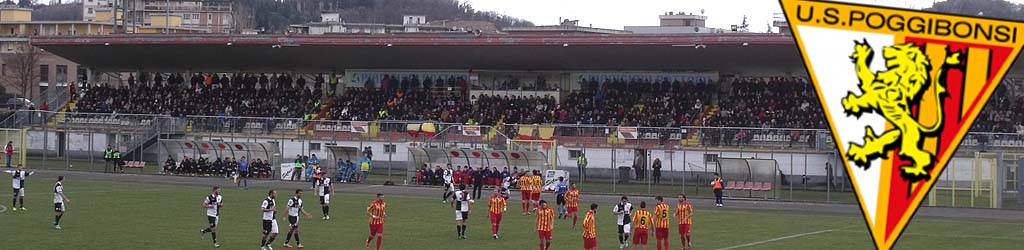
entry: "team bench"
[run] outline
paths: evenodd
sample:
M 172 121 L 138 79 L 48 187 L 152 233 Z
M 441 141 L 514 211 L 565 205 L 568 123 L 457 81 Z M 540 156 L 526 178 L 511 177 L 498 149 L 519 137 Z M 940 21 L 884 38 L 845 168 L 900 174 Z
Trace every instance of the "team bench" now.
M 141 174 L 146 164 L 145 161 L 125 161 L 123 167 L 124 168 L 135 168 L 139 169 L 139 173 Z
M 740 194 L 747 192 L 762 192 L 766 200 L 769 193 L 772 191 L 773 185 L 771 182 L 756 182 L 740 181 L 731 183 L 724 189 L 731 190 L 735 193 L 740 193 Z

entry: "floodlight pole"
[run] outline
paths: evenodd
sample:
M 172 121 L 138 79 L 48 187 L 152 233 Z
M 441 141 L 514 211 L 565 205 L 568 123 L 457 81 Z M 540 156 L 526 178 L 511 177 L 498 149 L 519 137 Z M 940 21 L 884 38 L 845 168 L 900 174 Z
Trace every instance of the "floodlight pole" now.
M 165 8 L 165 34 L 170 34 L 169 27 L 169 22 L 170 8 L 170 4 L 169 0 L 165 0 L 166 5 Z

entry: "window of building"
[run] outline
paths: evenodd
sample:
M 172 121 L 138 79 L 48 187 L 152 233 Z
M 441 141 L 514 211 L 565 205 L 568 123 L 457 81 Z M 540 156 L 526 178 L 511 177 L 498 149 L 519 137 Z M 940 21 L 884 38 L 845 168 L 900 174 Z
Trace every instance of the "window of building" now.
M 396 144 L 385 144 L 384 147 L 384 152 L 387 153 L 396 153 L 397 149 Z
M 569 159 L 571 160 L 575 160 L 582 154 L 582 150 L 569 150 Z
M 321 151 L 321 143 L 309 143 L 309 151 L 312 152 L 317 151 Z
M 56 83 L 67 83 L 68 72 L 68 68 L 67 65 L 56 65 L 56 73 L 55 75 L 56 79 Z
M 88 80 L 87 75 L 87 69 L 83 66 L 82 65 L 78 65 L 76 68 L 77 82 L 85 82 Z
M 45 83 L 45 82 L 49 82 L 49 65 L 43 64 L 41 65 L 40 66 L 39 72 L 40 80 L 38 81 Z
M 87 8 L 87 14 L 94 14 L 94 9 L 92 8 Z

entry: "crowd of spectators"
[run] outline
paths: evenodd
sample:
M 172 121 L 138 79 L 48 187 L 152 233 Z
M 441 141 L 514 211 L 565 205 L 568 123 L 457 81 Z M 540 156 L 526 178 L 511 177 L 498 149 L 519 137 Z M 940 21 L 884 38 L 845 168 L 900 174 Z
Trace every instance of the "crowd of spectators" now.
M 241 160 L 236 160 L 235 157 L 227 157 L 221 158 L 219 157 L 212 161 L 204 157 L 194 158 L 185 156 L 179 163 L 172 158 L 168 158 L 164 163 L 163 168 L 163 173 L 169 175 L 198 176 L 212 176 L 228 178 L 237 175 L 240 177 L 251 178 L 272 178 L 273 172 L 269 161 L 264 161 L 258 157 L 255 161 L 250 162 L 243 157 Z M 248 164 L 248 172 L 240 171 L 242 164 Z M 247 176 L 240 176 L 243 173 L 249 174 Z
M 333 107 L 328 116 L 329 119 L 344 120 L 372 120 L 377 119 L 400 120 L 431 120 L 447 122 L 461 122 L 467 120 L 471 114 L 472 106 L 458 95 L 434 95 L 430 91 L 419 89 L 404 90 L 400 89 L 390 91 L 380 88 L 349 88 L 341 95 L 334 96 Z
M 730 91 L 719 96 L 718 105 L 720 109 L 719 115 L 708 121 L 706 126 L 729 127 L 786 128 L 813 129 L 823 129 L 828 126 L 813 86 L 806 78 L 788 77 L 760 77 L 758 78 L 739 78 L 732 81 Z
M 561 97 L 469 94 L 467 80 L 457 76 L 384 76 L 378 79 L 367 79 L 363 88 L 349 88 L 341 94 L 330 96 L 333 105 L 325 119 L 338 120 L 429 120 L 442 122 L 492 125 L 503 124 L 539 124 L 550 123 L 618 126 L 677 127 L 683 126 L 824 129 L 827 124 L 812 83 L 804 77 L 744 77 L 727 79 L 725 83 L 715 83 L 708 80 L 680 80 L 649 78 L 592 78 L 579 81 L 580 89 L 564 93 Z M 264 74 L 141 74 L 137 81 L 134 75 L 129 76 L 126 86 L 117 87 L 104 85 L 90 86 L 86 88 L 73 111 L 95 113 L 139 113 L 178 116 L 188 115 L 297 118 L 319 112 L 320 98 L 325 81 L 323 75 L 304 77 L 287 74 L 268 75 Z M 977 132 L 1024 133 L 1024 112 L 1019 112 L 1024 106 L 1024 82 L 1008 79 L 996 92 L 972 129 Z M 510 77 L 494 84 L 502 89 L 543 90 L 549 89 L 544 76 L 537 76 L 532 85 L 521 85 L 518 78 Z M 753 131 L 735 129 L 716 136 L 734 139 L 739 143 L 749 140 Z M 702 116 L 710 107 L 718 107 L 718 112 L 711 116 Z M 433 87 L 452 88 L 442 91 Z
M 1018 79 L 1004 81 L 1002 85 L 996 89 L 982 113 L 977 118 L 971 130 L 973 132 L 1017 133 L 1024 134 L 1024 112 L 1020 112 L 1024 109 L 1024 81 Z
M 704 82 L 694 83 L 664 80 L 660 81 L 613 79 L 599 85 L 592 81 L 584 83 L 584 90 L 569 94 L 564 103 L 565 111 L 559 113 L 559 123 L 590 124 L 616 126 L 674 127 L 692 125 L 692 119 L 700 115 L 717 89 L 715 85 Z
M 243 75 L 233 79 L 227 76 L 219 77 L 207 75 L 205 82 L 198 80 L 201 76 L 195 75 L 191 84 L 185 84 L 181 75 L 169 75 L 167 84 L 158 76 L 152 83 L 138 82 L 130 78 L 128 86 L 116 86 L 104 85 L 90 86 L 79 100 L 74 111 L 92 113 L 114 113 L 161 114 L 179 117 L 189 115 L 262 117 L 279 117 L 298 118 L 306 114 L 318 112 L 319 98 L 322 94 L 320 88 L 308 88 L 303 77 L 294 82 L 283 75 L 275 78 L 281 79 L 273 85 L 264 82 L 267 76 Z

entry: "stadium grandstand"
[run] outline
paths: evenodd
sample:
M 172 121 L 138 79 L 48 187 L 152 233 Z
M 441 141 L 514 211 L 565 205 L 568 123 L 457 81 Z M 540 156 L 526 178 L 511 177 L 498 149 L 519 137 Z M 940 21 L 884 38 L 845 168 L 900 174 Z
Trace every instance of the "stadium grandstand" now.
M 119 80 L 74 83 L 65 102 L 53 104 L 49 111 L 22 111 L 3 122 L 9 128 L 28 127 L 27 138 L 40 138 L 26 144 L 27 154 L 97 167 L 96 153 L 110 146 L 153 171 L 194 175 L 220 175 L 239 157 L 261 147 L 260 165 L 279 175 L 292 163 L 305 162 L 315 153 L 331 173 L 352 171 L 361 161 L 374 165 L 369 174 L 388 174 L 412 183 L 422 182 L 424 169 L 414 148 L 451 148 L 443 157 L 456 166 L 493 167 L 492 174 L 504 168 L 563 170 L 576 177 L 580 156 L 588 160 L 588 176 L 606 183 L 649 184 L 654 175 L 668 179 L 667 185 L 706 182 L 715 171 L 723 171 L 723 159 L 774 159 L 777 175 L 757 182 L 819 191 L 838 190 L 848 199 L 852 197 L 843 169 L 822 166 L 841 166 L 814 88 L 807 77 L 792 38 L 783 34 L 673 34 L 609 34 L 428 34 L 284 36 L 203 35 L 199 36 L 121 35 L 74 37 L 32 37 L 32 44 Z M 1024 148 L 1024 100 L 1024 71 L 1014 67 L 963 143 L 972 152 Z M 495 163 L 485 160 L 492 150 L 543 152 L 546 158 L 529 164 Z M 749 198 L 757 191 L 772 191 L 763 198 L 791 198 L 775 188 L 747 188 Z M 977 169 L 965 169 L 951 183 L 970 179 Z M 336 155 L 340 147 L 353 147 L 359 154 Z M 965 166 L 974 160 L 968 152 L 959 159 Z M 64 149 L 57 155 L 43 152 L 50 147 Z M 202 170 L 176 168 L 185 162 Z

